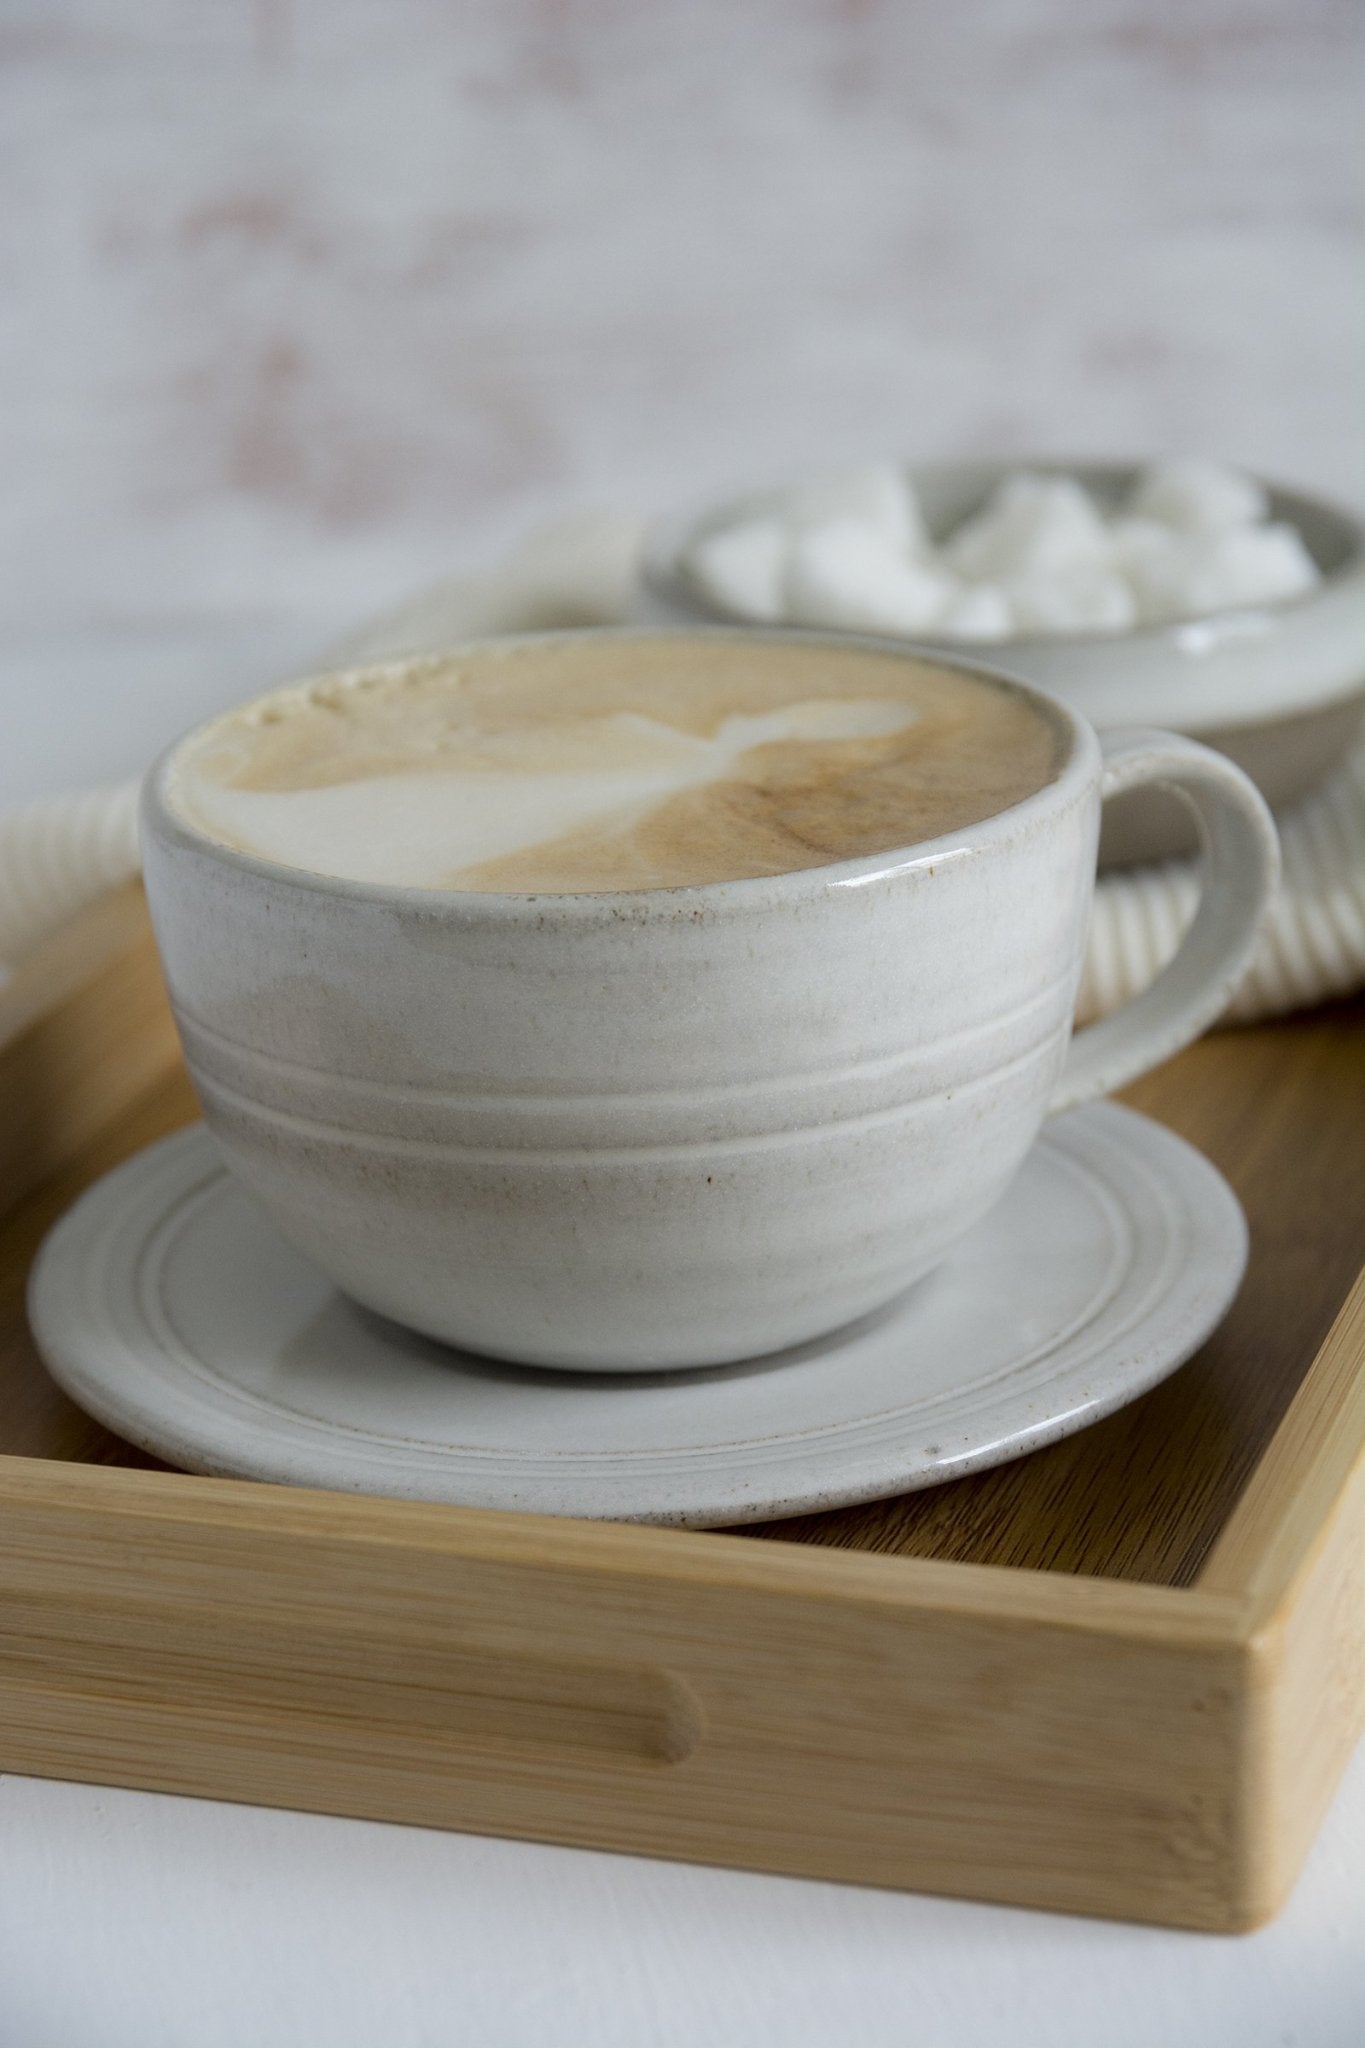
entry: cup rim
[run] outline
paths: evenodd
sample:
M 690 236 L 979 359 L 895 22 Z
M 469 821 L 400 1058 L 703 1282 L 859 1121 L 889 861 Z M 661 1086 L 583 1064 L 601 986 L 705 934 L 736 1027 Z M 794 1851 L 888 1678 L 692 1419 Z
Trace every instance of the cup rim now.
M 1337 528 L 1345 551 L 1315 586 L 1289 597 L 1224 606 L 1156 624 L 1078 632 L 1021 631 L 988 643 L 954 639 L 928 631 L 912 636 L 858 634 L 936 653 L 987 647 L 1007 664 L 1011 650 L 1070 650 L 1099 653 L 1118 647 L 1179 647 L 1192 628 L 1216 630 L 1220 623 L 1250 616 L 1288 622 L 1355 585 L 1365 585 L 1365 519 L 1343 502 L 1246 470 L 1269 493 L 1272 515 L 1299 525 L 1302 511 Z M 695 616 L 698 623 L 743 624 L 739 615 L 709 601 L 685 574 L 680 562 L 685 549 L 713 527 L 774 510 L 796 490 L 834 475 L 832 467 L 790 475 L 784 482 L 732 493 L 653 523 L 642 543 L 638 573 L 643 588 L 661 600 Z M 889 458 L 913 480 L 934 476 L 949 478 L 978 473 L 997 480 L 1018 471 L 1075 478 L 1083 484 L 1105 486 L 1131 481 L 1152 458 L 1021 456 L 1014 458 L 925 461 Z M 777 631 L 805 630 L 779 621 Z
M 980 851 L 1031 827 L 1032 822 L 1077 801 L 1087 786 L 1099 786 L 1100 744 L 1087 720 L 1057 696 L 994 665 L 898 638 L 795 628 L 700 623 L 695 626 L 653 628 L 634 625 L 555 629 L 507 635 L 486 635 L 398 658 L 305 675 L 247 698 L 178 735 L 157 757 L 143 780 L 139 806 L 141 837 L 211 857 L 236 872 L 305 893 L 478 922 L 541 920 L 551 905 L 559 917 L 638 923 L 653 917 L 697 916 L 758 909 L 778 899 L 818 895 L 831 888 L 860 887 Z M 950 832 L 853 858 L 765 875 L 624 891 L 476 891 L 373 882 L 305 869 L 227 845 L 196 825 L 174 806 L 167 787 L 180 752 L 220 719 L 294 688 L 402 670 L 433 659 L 470 658 L 515 647 L 581 643 L 585 639 L 602 641 L 758 641 L 807 647 L 813 644 L 930 663 L 1001 685 L 1030 701 L 1067 740 L 1055 777 L 1014 804 Z

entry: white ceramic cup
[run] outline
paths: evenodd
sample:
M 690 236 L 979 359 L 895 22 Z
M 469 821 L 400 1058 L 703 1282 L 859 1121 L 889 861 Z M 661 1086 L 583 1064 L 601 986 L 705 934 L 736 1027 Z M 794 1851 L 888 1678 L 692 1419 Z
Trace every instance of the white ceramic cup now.
M 933 1267 L 1002 1194 L 1048 1115 L 1127 1082 L 1186 1043 L 1217 1015 L 1248 960 L 1278 862 L 1267 806 L 1239 769 L 1193 741 L 1149 731 L 1096 735 L 1072 710 L 1027 690 L 1065 737 L 1059 777 L 1014 807 L 931 842 L 775 877 L 624 894 L 528 896 L 374 886 L 290 869 L 233 851 L 189 827 L 165 800 L 169 754 L 148 779 L 143 812 L 147 891 L 186 1057 L 209 1124 L 230 1166 L 293 1241 L 359 1302 L 428 1334 L 492 1355 L 572 1370 L 653 1370 L 732 1361 L 795 1346 L 878 1308 Z M 1072 1037 L 1102 798 L 1155 780 L 1180 791 L 1200 824 L 1207 874 L 1200 910 L 1182 948 L 1155 985 L 1120 1011 Z M 711 632 L 682 634 L 703 661 Z

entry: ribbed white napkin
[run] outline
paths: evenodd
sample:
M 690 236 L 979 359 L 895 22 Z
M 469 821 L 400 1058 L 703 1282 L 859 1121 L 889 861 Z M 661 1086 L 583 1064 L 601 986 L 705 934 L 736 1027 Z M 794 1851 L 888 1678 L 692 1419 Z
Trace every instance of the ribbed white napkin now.
M 395 656 L 452 641 L 497 633 L 627 622 L 634 612 L 639 521 L 610 515 L 580 516 L 542 536 L 493 572 L 436 585 L 327 650 L 316 665 L 322 669 Z M 1365 727 L 1356 746 L 1329 782 L 1280 820 L 1285 871 L 1255 961 L 1226 1014 L 1239 1022 L 1302 1007 L 1365 985 Z M 0 962 L 12 965 L 81 905 L 138 871 L 135 783 L 26 806 L 0 817 Z M 1147 984 L 1175 950 L 1199 899 L 1196 863 L 1184 860 L 1106 875 L 1097 888 L 1078 1012 L 1083 1019 L 1104 1013 Z

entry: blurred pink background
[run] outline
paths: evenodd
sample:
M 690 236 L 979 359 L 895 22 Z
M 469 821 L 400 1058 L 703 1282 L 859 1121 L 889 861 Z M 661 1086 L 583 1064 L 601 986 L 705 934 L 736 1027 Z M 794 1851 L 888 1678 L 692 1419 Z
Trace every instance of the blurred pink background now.
M 719 488 L 854 454 L 1199 450 L 1350 495 L 1364 473 L 1360 12 L 1353 0 L 991 0 L 973 6 L 801 0 L 329 0 L 0 0 L 0 473 L 0 651 L 17 767 L 0 771 L 0 802 L 132 770 L 203 707 L 246 693 L 426 578 L 489 560 L 541 521 L 585 505 L 665 511 Z

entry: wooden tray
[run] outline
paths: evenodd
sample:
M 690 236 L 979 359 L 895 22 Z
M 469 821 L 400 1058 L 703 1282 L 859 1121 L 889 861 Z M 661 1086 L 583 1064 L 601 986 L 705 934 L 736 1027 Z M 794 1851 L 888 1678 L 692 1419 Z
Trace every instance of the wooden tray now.
M 1193 1363 L 1129 1410 L 1025 1461 L 919 1495 L 729 1536 L 560 1521 L 195 1478 L 165 1471 L 79 1414 L 41 1371 L 23 1318 L 24 1275 L 44 1231 L 91 1178 L 193 1115 L 139 892 L 125 890 L 68 927 L 0 996 L 0 1431 L 0 1768 L 577 1843 L 1216 1929 L 1252 1926 L 1282 1902 L 1365 1717 L 1365 1213 L 1365 1006 L 1344 1004 L 1286 1024 L 1208 1038 L 1130 1094 L 1214 1157 L 1240 1193 L 1252 1224 L 1252 1268 L 1234 1313 Z

